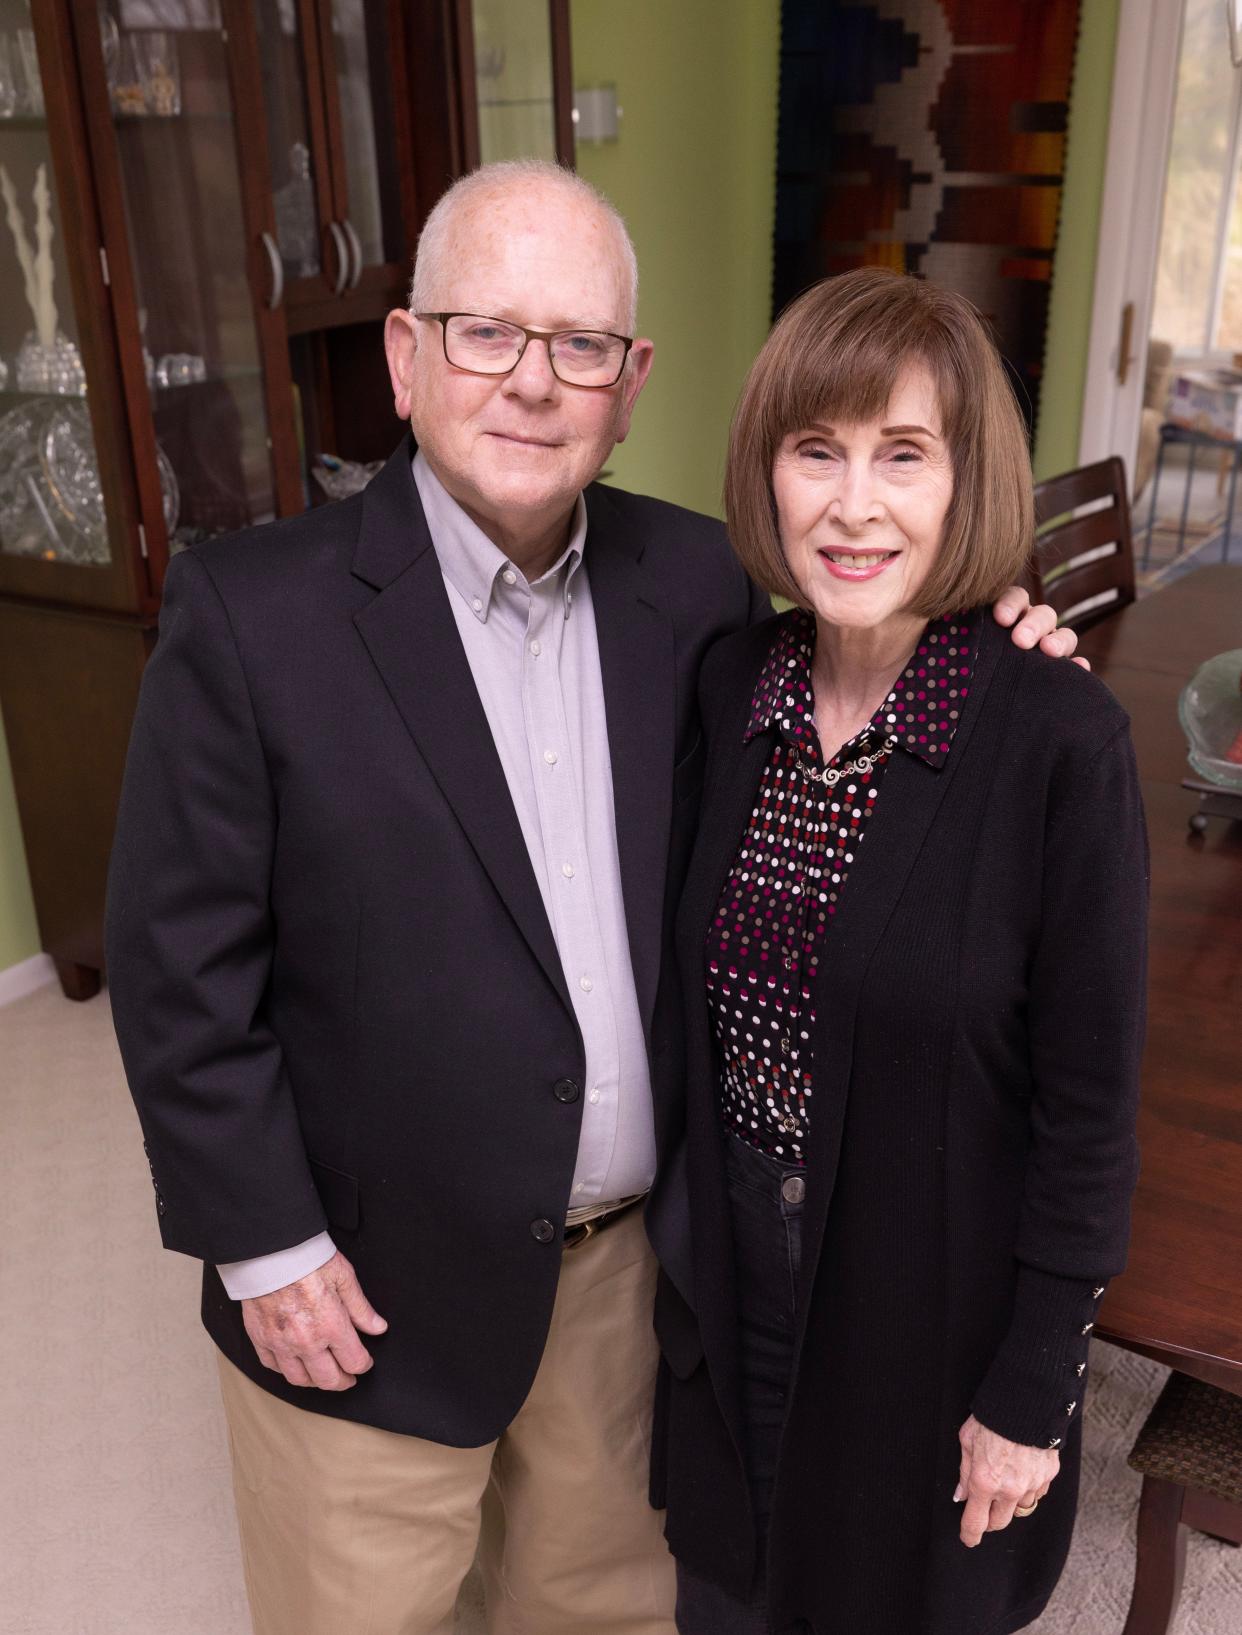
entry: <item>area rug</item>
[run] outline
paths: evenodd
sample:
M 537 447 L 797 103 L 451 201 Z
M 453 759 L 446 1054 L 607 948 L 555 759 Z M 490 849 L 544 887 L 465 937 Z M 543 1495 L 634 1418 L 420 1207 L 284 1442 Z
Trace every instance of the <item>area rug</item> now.
M 1135 1526 L 1141 1479 L 1127 1464 L 1128 1453 L 1168 1373 L 1161 1366 L 1098 1341 L 1091 1350 L 1091 1381 L 1086 1402 L 1083 1475 L 1078 1523 L 1067 1568 L 1046 1614 L 1029 1628 L 1029 1635 L 1120 1635 L 1127 1616 L 1133 1582 Z M 1183 1596 L 1169 1635 L 1238 1635 L 1242 1629 L 1242 1550 L 1191 1532 Z

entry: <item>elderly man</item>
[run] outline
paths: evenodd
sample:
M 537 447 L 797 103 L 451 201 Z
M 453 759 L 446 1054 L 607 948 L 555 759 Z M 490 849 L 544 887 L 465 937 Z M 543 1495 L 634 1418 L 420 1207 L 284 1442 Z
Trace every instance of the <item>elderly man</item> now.
M 586 183 L 549 165 L 517 164 L 484 169 L 454 186 L 426 222 L 408 310 L 391 313 L 385 334 L 397 411 L 413 432 L 361 497 L 185 552 L 174 561 L 133 736 L 110 888 L 109 966 L 117 1028 L 147 1141 L 164 1243 L 205 1261 L 203 1319 L 219 1350 L 250 1603 L 259 1635 L 421 1635 L 450 1629 L 457 1588 L 480 1546 L 492 1631 L 529 1635 L 671 1635 L 674 1578 L 645 1488 L 655 1351 L 650 1320 L 656 1269 L 643 1218 L 677 1281 L 689 1260 L 676 1153 L 679 1115 L 676 1009 L 656 992 L 702 778 L 695 673 L 709 644 L 767 609 L 733 560 L 717 522 L 592 483 L 627 426 L 652 362 L 652 342 L 635 338 L 636 268 L 621 219 Z M 1052 623 L 1044 609 L 1014 633 L 1028 646 Z

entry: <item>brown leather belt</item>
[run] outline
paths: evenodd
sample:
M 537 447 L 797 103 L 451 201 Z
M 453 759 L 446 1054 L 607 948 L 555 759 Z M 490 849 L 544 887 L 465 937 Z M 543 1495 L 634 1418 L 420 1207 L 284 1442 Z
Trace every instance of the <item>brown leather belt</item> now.
M 564 1229 L 563 1247 L 567 1250 L 576 1248 L 621 1219 L 646 1201 L 646 1194 L 621 1205 L 615 1209 Z

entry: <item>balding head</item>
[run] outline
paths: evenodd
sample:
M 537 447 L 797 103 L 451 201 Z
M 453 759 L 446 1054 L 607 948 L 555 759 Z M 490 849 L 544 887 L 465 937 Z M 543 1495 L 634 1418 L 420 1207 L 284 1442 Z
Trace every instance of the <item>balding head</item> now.
M 632 249 L 617 212 L 580 178 L 553 165 L 522 162 L 488 167 L 457 183 L 435 207 L 420 241 L 410 305 L 387 316 L 386 345 L 397 413 L 408 418 L 424 459 L 450 494 L 523 571 L 548 563 L 563 547 L 578 493 L 595 478 L 628 430 L 632 410 L 652 362 L 652 342 L 634 338 L 612 383 L 562 378 L 553 366 L 552 337 L 633 336 L 636 276 Z M 471 367 L 470 358 L 450 357 L 448 319 L 452 314 L 482 335 L 490 325 L 517 326 L 533 336 L 504 373 Z
M 517 212 L 528 215 L 547 209 L 580 232 L 584 240 L 607 240 L 615 253 L 620 306 L 612 320 L 624 334 L 634 335 L 637 322 L 638 273 L 636 256 L 622 217 L 606 197 L 573 171 L 547 161 L 524 159 L 486 165 L 459 179 L 441 196 L 426 220 L 418 244 L 410 295 L 410 312 L 441 310 L 452 300 L 453 276 L 463 257 L 476 248 L 479 239 L 504 230 L 506 219 Z

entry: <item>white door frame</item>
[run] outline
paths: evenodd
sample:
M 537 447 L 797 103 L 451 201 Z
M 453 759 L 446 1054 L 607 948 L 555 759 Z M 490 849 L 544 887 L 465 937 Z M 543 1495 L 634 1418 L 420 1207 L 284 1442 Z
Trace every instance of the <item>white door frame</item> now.
M 1172 132 L 1183 10 L 1182 0 L 1120 0 L 1106 167 L 1101 206 L 1092 314 L 1078 458 L 1085 465 L 1117 453 L 1132 473 L 1138 441 L 1169 148 Z M 1117 382 L 1123 314 L 1128 303 L 1133 307 L 1126 385 Z

